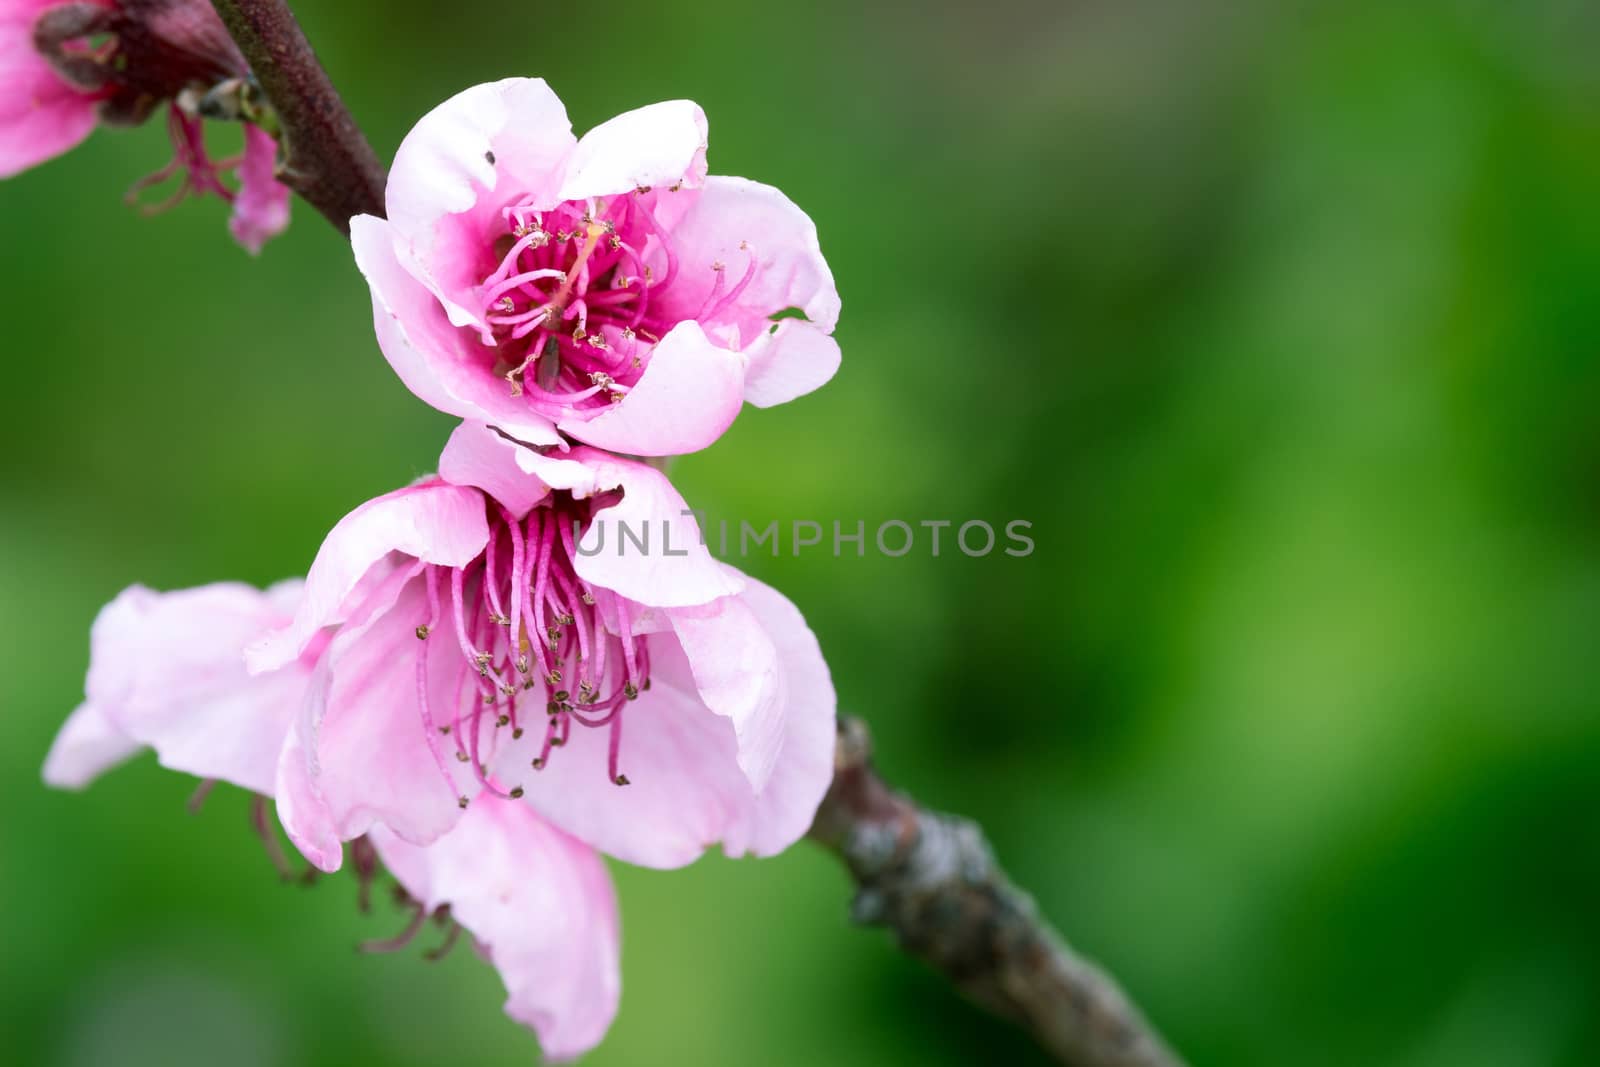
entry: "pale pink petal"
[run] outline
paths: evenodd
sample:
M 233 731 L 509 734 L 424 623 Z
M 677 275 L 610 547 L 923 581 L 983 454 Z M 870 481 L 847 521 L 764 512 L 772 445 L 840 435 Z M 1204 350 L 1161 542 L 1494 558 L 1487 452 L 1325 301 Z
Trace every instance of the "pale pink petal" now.
M 726 597 L 707 605 L 667 612 L 690 667 L 695 688 L 707 708 L 733 723 L 738 745 L 738 764 L 757 793 L 766 785 L 783 747 L 786 692 L 775 646 L 753 612 L 741 597 Z
M 664 608 L 703 604 L 738 592 L 744 587 L 740 574 L 715 562 L 703 542 L 697 520 L 666 476 L 651 466 L 587 447 L 574 449 L 569 456 L 592 471 L 598 491 L 621 488 L 621 500 L 597 513 L 579 541 L 575 570 L 586 583 L 613 591 L 638 603 Z
M 54 739 L 43 768 L 43 778 L 46 784 L 63 789 L 82 789 L 104 772 L 120 764 L 141 750 L 143 746 L 127 737 L 100 709 L 90 703 L 84 703 L 73 712 Z
M 511 440 L 481 422 L 464 421 L 452 434 L 440 458 L 438 475 L 449 483 L 482 489 L 520 518 L 546 497 L 551 489 L 571 490 L 581 497 L 593 492 L 593 473 L 582 464 L 571 460 L 544 456 L 527 446 Z
M 372 290 L 374 322 L 380 349 L 403 382 L 420 400 L 448 414 L 493 423 L 519 439 L 537 445 L 553 445 L 561 441 L 553 425 L 512 394 L 509 384 L 488 371 L 495 361 L 495 350 L 450 323 L 435 294 L 405 270 L 396 257 L 392 225 L 384 220 L 364 215 L 351 219 L 351 240 L 357 263 Z
M 243 159 L 238 170 L 239 186 L 229 223 L 230 231 L 237 242 L 252 254 L 257 254 L 266 240 L 281 233 L 288 225 L 290 190 L 276 179 L 277 144 L 274 138 L 254 125 L 245 125 Z
M 49 4 L 30 0 L 0 5 L 0 178 L 9 177 L 69 150 L 87 137 L 97 122 L 95 98 L 67 84 L 32 45 L 33 19 Z
M 703 109 L 689 100 L 678 100 L 654 104 L 621 114 L 584 134 L 568 160 L 557 200 L 575 200 L 615 194 L 658 185 L 694 187 L 705 178 L 708 125 Z
M 292 720 L 289 732 L 279 753 L 273 790 L 279 822 L 297 849 L 318 869 L 329 872 L 338 870 L 342 864 L 343 846 L 334 818 L 313 779 L 312 745 L 315 741 L 315 729 L 325 716 L 326 704 L 331 677 L 324 658 L 315 667 L 305 701 Z
M 683 454 L 700 450 L 717 440 L 738 415 L 744 397 L 745 357 L 713 343 L 697 323 L 685 320 L 672 328 L 655 347 L 642 376 L 622 401 L 586 420 L 571 418 L 558 422 L 561 431 L 597 447 L 637 455 L 655 456 Z
M 382 824 L 414 843 L 427 844 L 449 830 L 459 818 L 458 798 L 469 790 L 453 764 L 442 764 L 425 730 L 418 695 L 417 656 L 429 654 L 430 708 L 446 724 L 463 704 L 458 675 L 459 652 L 449 647 L 445 625 L 431 640 L 419 641 L 416 629 L 429 618 L 422 578 L 413 576 L 390 607 L 357 624 L 346 624 L 334 637 L 319 663 L 317 683 L 296 720 L 277 772 L 280 820 L 296 845 L 319 869 L 336 870 L 341 860 L 338 845 Z
M 568 744 L 555 751 L 542 770 L 532 771 L 528 764 L 539 749 L 531 735 L 507 747 L 497 765 L 503 780 L 524 785 L 525 800 L 557 826 L 612 856 L 643 866 L 669 868 L 693 862 L 706 848 L 720 841 L 728 855 L 779 853 L 804 835 L 831 778 L 835 707 L 834 691 L 816 641 L 791 603 L 772 590 L 748 579 L 744 602 L 777 649 L 781 708 L 769 713 L 782 726 L 781 746 L 764 788 L 758 792 L 740 768 L 738 743 L 732 721 L 703 706 L 688 659 L 669 634 L 651 636 L 652 685 L 625 707 L 619 767 L 631 784 L 617 787 L 608 777 L 608 729 L 574 727 Z
M 731 855 L 747 852 L 769 856 L 782 851 L 806 834 L 832 778 L 836 730 L 837 698 L 831 676 L 817 640 L 795 605 L 784 594 L 748 576 L 741 599 L 754 615 L 777 650 L 783 694 L 782 717 L 783 741 L 770 778 L 723 837 L 723 849 Z
M 799 309 L 818 329 L 831 334 L 837 322 L 841 304 L 831 272 L 822 255 L 814 222 L 779 189 L 738 177 L 712 176 L 692 196 L 692 205 L 672 230 L 671 239 L 679 259 L 679 276 L 662 295 L 663 306 L 685 318 L 700 318 L 716 280 L 715 264 L 723 264 L 725 290 L 731 291 L 754 257 L 758 269 L 734 303 L 702 323 L 716 336 L 718 324 L 737 328 L 741 345 L 748 345 L 768 323 L 770 316 L 790 308 Z
M 484 497 L 473 489 L 433 481 L 392 492 L 365 503 L 341 519 L 325 539 L 307 575 L 304 598 L 290 625 L 253 645 L 245 656 L 253 672 L 268 671 L 299 656 L 322 627 L 344 620 L 351 595 L 369 572 L 393 552 L 432 564 L 463 567 L 483 551 L 488 539 Z
M 609 875 L 595 851 L 543 822 L 526 805 L 484 796 L 474 803 L 455 828 L 426 848 L 419 848 L 377 828 L 370 837 L 386 867 L 411 896 L 430 909 L 449 904 L 451 915 L 485 950 L 507 988 L 506 1013 L 535 1030 L 546 1058 L 564 1061 L 597 1046 L 616 1014 L 621 989 L 619 916 Z
M 744 354 L 747 358 L 744 399 L 761 408 L 783 403 L 815 390 L 832 378 L 840 366 L 841 356 L 837 341 L 812 323 L 786 318 L 745 346 Z
M 564 106 L 542 79 L 513 78 L 471 87 L 445 101 L 422 118 L 405 138 L 396 154 L 386 190 L 387 215 L 394 228 L 398 259 L 443 302 L 450 321 L 457 326 L 483 326 L 470 295 L 491 264 L 492 250 L 484 238 L 486 226 L 510 197 L 554 191 L 558 168 L 575 144 Z
M 596 472 L 593 466 L 565 456 L 569 454 L 551 450 L 541 451 L 523 445 L 516 453 L 516 462 L 520 468 L 536 477 L 552 489 L 569 491 L 576 498 L 585 498 L 598 491 Z M 586 455 L 588 450 L 579 450 Z
M 666 869 L 688 865 L 722 837 L 753 795 L 739 767 L 732 724 L 704 708 L 692 690 L 672 686 L 661 680 L 661 662 L 681 654 L 669 638 L 651 637 L 652 687 L 626 706 L 619 768 L 632 784 L 618 787 L 608 776 L 608 729 L 573 727 L 568 744 L 554 751 L 543 769 L 535 771 L 528 766 L 542 745 L 534 731 L 506 748 L 497 767 L 503 780 L 524 787 L 524 801 L 550 822 L 610 856 L 641 866 Z
M 91 631 L 91 661 L 86 689 L 89 704 L 104 723 L 131 743 L 154 748 L 162 765 L 201 777 L 221 779 L 258 792 L 270 792 L 275 774 L 276 756 L 306 689 L 308 670 L 295 663 L 275 673 L 252 678 L 245 669 L 243 650 L 247 644 L 289 620 L 300 591 L 297 580 L 264 592 L 242 584 L 222 583 L 163 594 L 134 585 L 101 610 Z M 91 738 L 86 721 L 70 724 L 79 742 Z

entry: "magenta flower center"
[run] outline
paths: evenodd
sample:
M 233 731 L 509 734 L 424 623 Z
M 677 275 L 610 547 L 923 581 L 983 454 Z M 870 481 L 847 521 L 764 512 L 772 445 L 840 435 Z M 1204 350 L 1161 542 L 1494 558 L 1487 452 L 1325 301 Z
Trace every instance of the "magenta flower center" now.
M 505 378 L 512 395 L 525 396 L 533 408 L 553 418 L 598 411 L 624 398 L 644 372 L 653 346 L 680 318 L 666 312 L 659 297 L 678 274 L 679 263 L 667 234 L 654 215 L 657 193 L 644 189 L 610 197 L 566 202 L 549 211 L 534 210 L 529 199 L 502 209 L 506 232 L 497 238 L 493 251 L 498 265 L 482 282 L 483 313 L 498 346 L 495 373 Z M 717 263 L 714 289 L 694 318 L 706 319 L 734 302 L 756 271 L 752 254 L 742 278 L 730 286 L 724 282 L 725 268 Z M 663 264 L 659 272 L 645 261 L 647 256 Z
M 442 660 L 424 645 L 416 659 L 418 700 L 430 749 L 447 779 L 450 758 L 471 766 L 481 786 L 502 797 L 521 797 L 521 785 L 506 789 L 487 774 L 484 734 L 506 729 L 517 740 L 530 728 L 543 731 L 543 742 L 531 769 L 542 769 L 575 728 L 608 730 L 608 776 L 618 785 L 629 784 L 619 768 L 624 710 L 649 684 L 649 648 L 642 637 L 632 635 L 628 601 L 584 583 L 573 564 L 577 556 L 575 528 L 587 518 L 590 505 L 563 497 L 534 509 L 521 521 L 496 504 L 489 511 L 490 538 L 482 555 L 465 567 L 425 566 L 428 617 L 416 628 L 419 639 L 448 642 L 444 659 L 453 665 L 447 707 L 439 708 L 440 680 L 431 676 Z M 615 611 L 611 632 L 602 609 Z

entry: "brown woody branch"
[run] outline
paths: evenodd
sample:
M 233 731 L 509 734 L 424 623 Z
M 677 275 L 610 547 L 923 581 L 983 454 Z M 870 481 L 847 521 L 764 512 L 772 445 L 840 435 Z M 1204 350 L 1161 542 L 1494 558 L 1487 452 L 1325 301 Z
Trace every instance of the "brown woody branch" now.
M 1012 883 L 996 863 L 980 828 L 970 821 L 922 809 L 914 801 L 890 788 L 871 766 L 869 734 L 860 719 L 840 717 L 833 780 L 809 835 L 839 855 L 859 887 L 851 910 L 857 922 L 890 927 L 902 949 L 935 967 L 976 1003 L 1028 1030 L 1056 1060 L 1071 1067 L 1183 1067 L 1183 1061 L 1171 1051 L 1111 977 L 1072 950 L 1039 914 L 1031 898 Z
M 285 161 L 279 178 L 325 216 L 343 233 L 348 234 L 350 218 L 360 213 L 384 215 L 385 170 L 330 81 L 285 0 L 211 0 L 279 118 Z

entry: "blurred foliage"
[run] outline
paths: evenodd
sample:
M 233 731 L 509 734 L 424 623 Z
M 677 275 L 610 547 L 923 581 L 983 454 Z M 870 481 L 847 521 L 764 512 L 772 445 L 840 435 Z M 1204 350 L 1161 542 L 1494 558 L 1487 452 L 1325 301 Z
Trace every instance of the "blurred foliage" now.
M 1589 1065 L 1600 1055 L 1600 690 L 1594 668 L 1600 608 L 1600 10 L 1580 0 L 1280 3 L 934 1 L 909 18 L 891 6 L 614 5 L 589 9 L 483 0 L 303 3 L 301 19 L 383 155 L 420 114 L 466 84 L 514 73 L 546 75 L 582 129 L 639 103 L 686 95 L 710 113 L 712 169 L 778 183 L 815 217 L 845 300 L 842 373 L 816 396 L 741 418 L 721 444 L 674 469 L 692 503 L 732 520 L 1032 519 L 1039 548 L 1031 558 L 760 556 L 744 564 L 800 603 L 829 653 L 843 702 L 871 719 L 887 773 L 926 801 L 982 820 L 1005 861 L 1077 943 L 1112 967 L 1196 1065 Z M 0 1044 L 19 1065 L 527 1064 L 534 1043 L 500 1013 L 496 976 L 467 952 L 435 965 L 350 951 L 402 922 L 398 912 L 359 917 L 348 878 L 282 887 L 247 829 L 243 796 L 221 789 L 196 818 L 182 807 L 191 783 L 142 759 L 79 796 L 46 792 L 37 772 L 51 735 L 79 696 L 93 612 L 130 581 L 168 587 L 302 573 L 328 526 L 353 505 L 429 469 L 450 425 L 407 395 L 374 348 L 365 288 L 336 234 L 301 204 L 291 231 L 254 263 L 227 242 L 220 203 L 189 203 L 155 221 L 119 206 L 121 187 L 166 161 L 160 130 L 112 133 L 3 187 L 0 215 L 10 385 L 1 395 L 1 718 Z M 845 918 L 846 880 L 822 853 L 802 847 L 772 862 L 709 860 L 675 875 L 618 869 L 626 932 L 624 1011 L 592 1063 L 1039 1063 L 1029 1045 Z

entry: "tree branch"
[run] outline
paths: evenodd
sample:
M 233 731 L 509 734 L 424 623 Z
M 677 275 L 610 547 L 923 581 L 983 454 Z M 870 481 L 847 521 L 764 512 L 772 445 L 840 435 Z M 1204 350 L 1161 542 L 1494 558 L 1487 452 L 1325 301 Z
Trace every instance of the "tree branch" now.
M 1056 1060 L 1070 1067 L 1183 1067 L 1183 1061 L 1169 1049 L 1111 977 L 1072 950 L 1038 913 L 1031 898 L 1012 884 L 996 863 L 980 828 L 970 821 L 922 809 L 909 798 L 889 788 L 870 763 L 870 737 L 860 719 L 840 717 L 833 781 L 809 834 L 840 857 L 859 886 L 851 910 L 857 922 L 890 927 L 902 949 L 932 965 L 979 1005 L 1027 1029 Z
M 211 0 L 278 116 L 286 162 L 279 178 L 332 222 L 342 233 L 349 234 L 349 219 L 360 213 L 384 215 L 385 170 L 335 90 L 285 0 Z

